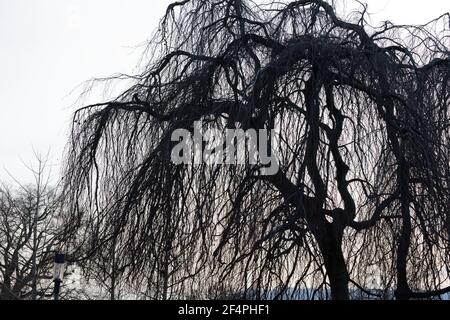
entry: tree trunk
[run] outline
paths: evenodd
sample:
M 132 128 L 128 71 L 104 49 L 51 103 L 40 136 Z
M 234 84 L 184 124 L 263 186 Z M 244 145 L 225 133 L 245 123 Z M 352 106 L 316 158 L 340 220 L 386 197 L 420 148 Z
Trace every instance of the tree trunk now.
M 342 250 L 342 241 L 345 225 L 336 218 L 331 224 L 326 220 L 325 216 L 332 213 L 321 209 L 322 205 L 315 199 L 305 196 L 296 198 L 291 195 L 298 193 L 299 189 L 279 171 L 276 175 L 266 177 L 283 195 L 293 206 L 296 206 L 299 212 L 304 212 L 312 233 L 318 243 L 325 265 L 331 288 L 331 295 L 333 300 L 349 300 L 349 291 L 348 287 L 349 277 L 346 264 Z
M 321 232 L 316 238 L 318 241 L 323 258 L 328 278 L 330 282 L 331 296 L 332 300 L 349 300 L 350 298 L 348 285 L 349 281 L 349 276 L 345 260 L 343 255 L 341 246 L 342 240 L 343 230 L 337 230 L 336 226 L 332 223 L 325 222 L 325 232 Z
M 324 254 L 324 259 L 328 277 L 330 282 L 331 292 L 331 296 L 333 300 L 349 300 L 349 293 L 348 284 L 349 278 L 347 269 L 345 261 L 340 247 L 336 247 L 336 249 L 328 252 Z

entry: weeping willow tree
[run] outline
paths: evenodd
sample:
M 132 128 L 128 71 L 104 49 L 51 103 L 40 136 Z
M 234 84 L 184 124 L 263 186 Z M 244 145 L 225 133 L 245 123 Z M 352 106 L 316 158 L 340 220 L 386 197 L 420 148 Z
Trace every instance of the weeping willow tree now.
M 450 100 L 449 14 L 420 26 L 395 25 L 387 21 L 381 27 L 373 27 L 367 22 L 366 7 L 345 18 L 337 14 L 335 4 L 319 0 L 304 0 L 287 3 L 234 0 L 185 0 L 170 4 L 149 47 L 150 59 L 144 71 L 133 77 L 133 85 L 114 100 L 81 108 L 75 113 L 67 162 L 66 183 L 71 226 L 76 231 L 70 245 L 73 255 L 84 261 L 106 261 L 118 277 L 113 280 L 126 284 L 142 296 L 155 299 L 200 298 L 320 299 L 342 299 L 370 297 L 406 299 L 439 297 L 449 291 L 450 243 Z M 201 120 L 203 129 L 275 129 L 278 134 L 277 153 L 280 170 L 274 175 L 260 175 L 261 165 L 241 165 L 175 164 L 171 161 L 172 135 L 177 128 L 194 132 L 196 122 Z

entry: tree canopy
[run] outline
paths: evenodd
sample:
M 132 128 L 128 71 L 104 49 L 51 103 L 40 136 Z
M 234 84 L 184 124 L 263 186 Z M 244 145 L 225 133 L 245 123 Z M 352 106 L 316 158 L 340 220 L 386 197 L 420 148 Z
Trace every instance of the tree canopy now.
M 415 26 L 398 25 L 388 22 L 375 28 L 368 23 L 365 6 L 348 17 L 337 16 L 334 3 L 320 0 L 306 0 L 287 2 L 255 2 L 244 0 L 183 0 L 170 5 L 148 47 L 149 63 L 143 72 L 132 77 L 134 84 L 114 100 L 80 108 L 74 115 L 65 180 L 72 227 L 78 227 L 68 248 L 81 261 L 103 261 L 113 292 L 117 283 L 125 283 L 144 296 L 157 299 L 234 297 L 280 299 L 348 299 L 358 293 L 363 297 L 408 299 L 437 297 L 449 291 L 450 241 L 450 106 L 449 14 L 444 15 L 425 25 Z M 275 129 L 278 134 L 277 152 L 280 169 L 276 175 L 259 175 L 257 165 L 175 164 L 171 162 L 172 134 L 176 129 L 194 130 L 194 122 L 203 120 L 203 129 Z

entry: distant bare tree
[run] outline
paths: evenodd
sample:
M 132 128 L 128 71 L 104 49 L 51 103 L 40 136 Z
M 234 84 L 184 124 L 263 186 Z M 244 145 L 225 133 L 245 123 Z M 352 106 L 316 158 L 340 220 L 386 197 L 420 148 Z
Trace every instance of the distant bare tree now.
M 22 184 L 18 181 L 15 189 L 5 186 L 0 187 L 0 299 L 40 299 L 52 297 L 53 283 L 53 261 L 55 252 L 64 242 L 60 229 L 60 224 L 58 217 L 62 211 L 61 194 L 57 187 L 53 187 L 49 182 L 50 172 L 48 162 L 44 157 L 37 156 L 37 164 L 35 168 L 29 168 L 33 174 L 35 181 L 31 184 Z
M 394 25 L 388 21 L 376 29 L 367 23 L 365 7 L 348 18 L 338 17 L 333 4 L 320 0 L 257 3 L 241 0 L 183 0 L 170 5 L 148 50 L 152 56 L 144 73 L 134 77 L 135 85 L 114 100 L 81 108 L 75 113 L 66 177 L 71 222 L 85 237 L 76 244 L 87 260 L 116 243 L 125 278 L 131 283 L 139 283 L 152 298 L 211 297 L 205 288 L 224 288 L 248 298 L 299 298 L 294 292 L 304 292 L 300 298 L 349 299 L 355 290 L 367 297 L 390 298 L 404 299 L 437 297 L 449 291 L 450 243 L 450 103 L 449 14 L 420 26 Z M 279 133 L 280 170 L 275 176 L 258 175 L 259 166 L 249 165 L 234 166 L 176 165 L 170 161 L 173 131 L 182 128 L 192 131 L 197 120 L 203 120 L 203 129 L 254 128 L 275 128 Z

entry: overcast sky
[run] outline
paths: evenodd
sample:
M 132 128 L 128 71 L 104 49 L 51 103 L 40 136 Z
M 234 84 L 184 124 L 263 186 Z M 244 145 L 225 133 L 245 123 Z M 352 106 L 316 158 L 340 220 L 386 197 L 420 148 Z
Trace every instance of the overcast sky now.
M 62 154 L 67 138 L 71 115 L 77 106 L 75 103 L 80 92 L 80 84 L 92 78 L 106 77 L 115 73 L 133 73 L 144 48 L 137 47 L 150 37 L 166 7 L 171 1 L 165 0 L 0 0 L 0 181 L 10 180 L 5 169 L 23 182 L 31 178 L 21 162 L 30 163 L 33 158 L 33 148 L 42 153 L 51 152 L 55 172 L 58 172 Z M 450 0 L 367 0 L 374 24 L 388 19 L 397 23 L 412 24 L 424 23 L 450 10 Z M 348 4 L 349 11 L 353 5 Z

